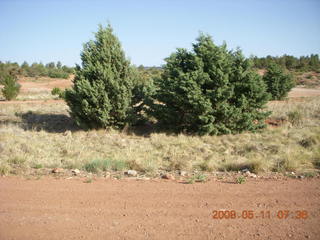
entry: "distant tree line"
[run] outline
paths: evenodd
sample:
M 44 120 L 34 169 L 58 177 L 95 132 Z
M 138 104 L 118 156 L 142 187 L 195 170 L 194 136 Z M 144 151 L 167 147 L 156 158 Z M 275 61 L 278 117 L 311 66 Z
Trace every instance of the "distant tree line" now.
M 65 65 L 63 65 L 59 60 L 57 63 L 53 62 L 44 65 L 43 63 L 32 63 L 30 66 L 26 61 L 19 65 L 18 63 L 6 62 L 1 62 L 0 60 L 0 76 L 9 74 L 17 76 L 34 77 L 40 77 L 63 78 L 68 78 L 71 73 L 73 73 L 74 69 Z
M 320 64 L 319 55 L 317 54 L 312 54 L 309 56 L 302 56 L 298 58 L 293 56 L 288 55 L 284 55 L 279 57 L 274 57 L 269 55 L 265 57 L 260 58 L 256 56 L 252 56 L 251 58 L 254 64 L 254 67 L 259 68 L 267 68 L 270 64 L 274 63 L 286 68 L 286 69 L 290 70 L 303 71 L 320 71 Z

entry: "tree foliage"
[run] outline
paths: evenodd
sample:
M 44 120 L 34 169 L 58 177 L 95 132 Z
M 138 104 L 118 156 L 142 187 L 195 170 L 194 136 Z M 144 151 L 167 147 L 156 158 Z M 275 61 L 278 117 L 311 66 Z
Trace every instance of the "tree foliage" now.
M 279 57 L 273 57 L 269 55 L 268 56 L 259 58 L 255 56 L 252 57 L 252 61 L 254 62 L 254 66 L 257 68 L 267 68 L 271 63 L 277 64 L 289 70 L 306 71 L 320 71 L 320 62 L 319 55 L 317 54 L 312 54 L 309 56 L 300 56 L 299 58 L 292 56 L 288 55 L 284 55 Z
M 9 62 L 3 63 L 0 62 L 0 75 L 2 71 L 3 72 L 11 72 L 15 74 L 15 75 L 29 77 L 42 77 L 61 78 L 65 78 L 65 79 L 69 77 L 69 75 L 73 73 L 73 68 L 68 67 L 64 65 L 63 67 L 60 61 L 59 63 L 58 61 L 57 65 L 53 62 L 51 62 L 45 65 L 41 63 L 32 63 L 30 66 L 25 60 L 21 65 L 20 67 L 18 63 L 13 63 Z
M 105 28 L 100 25 L 98 31 L 95 35 L 95 41 L 92 40 L 85 44 L 81 54 L 82 66 L 76 66 L 74 84 L 72 89 L 66 91 L 65 96 L 67 102 L 71 110 L 71 114 L 74 118 L 77 124 L 85 128 L 103 128 L 112 127 L 121 128 L 125 126 L 128 121 L 129 115 L 131 111 L 132 87 L 132 69 L 129 62 L 125 57 L 124 52 L 118 39 L 114 34 L 110 25 Z
M 283 68 L 275 63 L 271 63 L 267 69 L 267 72 L 264 74 L 263 79 L 265 82 L 267 86 L 267 91 L 270 93 L 273 100 L 281 100 L 285 98 L 290 90 L 294 87 L 294 82 L 292 76 L 288 74 L 285 74 Z
M 266 88 L 264 83 L 259 75 L 252 71 L 251 62 L 243 56 L 240 50 L 234 51 L 228 51 L 226 45 L 218 46 L 214 44 L 210 36 L 201 34 L 193 46 L 193 51 L 189 51 L 185 49 L 179 49 L 166 59 L 166 63 L 162 76 L 155 81 L 157 89 L 153 97 L 153 103 L 150 107 L 149 113 L 157 119 L 165 128 L 173 130 L 177 132 L 184 132 L 201 134 L 220 134 L 237 133 L 247 130 L 253 131 L 264 127 L 264 120 L 269 113 L 262 110 L 269 97 L 265 90 Z

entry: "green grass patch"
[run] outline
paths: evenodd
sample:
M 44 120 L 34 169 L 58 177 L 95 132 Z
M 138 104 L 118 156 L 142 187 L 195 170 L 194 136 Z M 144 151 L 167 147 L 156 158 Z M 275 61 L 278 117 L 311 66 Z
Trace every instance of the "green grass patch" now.
M 246 181 L 246 177 L 244 176 L 240 176 L 236 178 L 236 183 L 239 184 L 244 184 Z
M 208 179 L 206 175 L 202 174 L 197 174 L 193 176 L 188 179 L 186 183 L 188 184 L 192 184 L 196 182 L 206 182 Z
M 39 169 L 43 168 L 43 165 L 38 163 L 36 164 L 35 164 L 31 167 L 35 169 Z
M 125 161 L 108 159 L 100 160 L 102 159 L 97 159 L 87 163 L 84 165 L 84 169 L 88 172 L 97 173 L 100 171 L 106 171 L 110 170 L 117 171 L 121 171 L 127 168 L 127 164 Z

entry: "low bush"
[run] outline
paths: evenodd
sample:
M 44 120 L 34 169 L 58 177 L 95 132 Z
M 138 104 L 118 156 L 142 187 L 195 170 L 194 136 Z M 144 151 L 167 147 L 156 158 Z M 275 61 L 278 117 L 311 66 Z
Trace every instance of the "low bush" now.
M 57 95 L 59 98 L 64 99 L 65 97 L 65 90 L 63 90 L 59 88 L 56 87 L 52 89 L 51 94 L 53 95 Z

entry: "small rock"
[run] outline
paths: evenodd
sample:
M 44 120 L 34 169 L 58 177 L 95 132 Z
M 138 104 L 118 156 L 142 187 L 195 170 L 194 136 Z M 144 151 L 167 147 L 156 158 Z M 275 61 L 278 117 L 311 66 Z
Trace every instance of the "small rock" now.
M 138 177 L 136 180 L 147 181 L 151 179 L 151 178 L 143 176 Z
M 258 176 L 256 174 L 252 173 L 248 170 L 244 172 L 244 175 L 247 177 L 255 178 Z
M 252 173 L 248 176 L 252 178 L 257 178 L 257 175 L 253 173 Z
M 178 173 L 182 176 L 187 176 L 189 174 L 185 171 L 181 171 Z
M 72 136 L 72 134 L 70 130 L 68 130 L 64 132 L 63 135 L 64 136 L 69 136 L 67 137 Z
M 64 171 L 64 169 L 62 168 L 54 168 L 52 171 L 52 173 L 63 173 Z
M 129 176 L 134 176 L 132 177 L 137 176 L 137 171 L 133 170 L 129 170 L 126 172 L 124 173 Z
M 249 169 L 246 168 L 241 171 L 244 172 L 247 173 L 245 172 L 250 172 Z
M 163 174 L 161 177 L 162 179 L 173 180 L 175 179 L 173 175 L 166 173 L 168 174 Z
M 303 179 L 304 177 L 305 176 L 299 175 L 298 178 Z
M 73 169 L 72 172 L 74 175 L 78 175 L 80 172 L 80 170 L 78 169 Z

